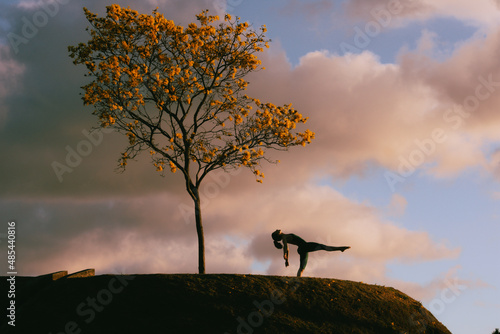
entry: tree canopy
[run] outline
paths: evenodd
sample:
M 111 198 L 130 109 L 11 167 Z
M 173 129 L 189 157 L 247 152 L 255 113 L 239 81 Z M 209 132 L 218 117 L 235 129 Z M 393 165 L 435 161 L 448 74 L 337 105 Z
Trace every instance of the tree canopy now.
M 132 9 L 112 5 L 107 8 L 107 17 L 101 18 L 84 8 L 85 14 L 92 27 L 90 33 L 92 38 L 88 43 L 69 48 L 75 64 L 84 64 L 94 81 L 82 87 L 85 91 L 84 101 L 85 105 L 93 105 L 103 127 L 111 126 L 125 133 L 128 138 L 128 145 L 121 156 L 121 166 L 125 167 L 128 161 L 147 149 L 158 172 L 167 167 L 173 172 L 179 170 L 185 173 L 194 172 L 192 181 L 198 184 L 211 171 L 221 168 L 246 166 L 262 180 L 263 174 L 258 168 L 266 148 L 285 149 L 291 146 L 308 144 L 315 135 L 310 131 L 294 132 L 295 126 L 308 120 L 289 105 L 277 106 L 271 103 L 265 103 L 244 94 L 248 84 L 244 77 L 250 72 L 257 70 L 261 63 L 255 54 L 268 46 L 269 40 L 264 39 L 265 25 L 258 32 L 249 29 L 248 23 L 239 21 L 226 14 L 222 23 L 215 25 L 219 18 L 204 11 L 197 16 L 198 24 L 192 23 L 185 28 L 166 18 L 155 9 L 152 15 L 140 14 Z
M 92 81 L 81 88 L 85 91 L 83 99 L 85 105 L 92 105 L 102 127 L 110 127 L 126 135 L 129 140 L 119 159 L 120 168 L 125 168 L 129 160 L 136 158 L 142 151 L 148 151 L 157 171 L 181 171 L 186 182 L 186 189 L 194 201 L 200 253 L 200 273 L 204 271 L 204 251 L 199 190 L 200 184 L 207 174 L 214 170 L 244 167 L 250 168 L 260 183 L 264 175 L 259 168 L 261 160 L 268 160 L 265 154 L 267 149 L 285 150 L 292 146 L 305 145 L 315 137 L 309 129 L 298 133 L 296 126 L 308 120 L 290 105 L 279 106 L 248 96 L 245 92 L 249 83 L 244 78 L 249 73 L 261 69 L 261 62 L 256 55 L 267 47 L 270 40 L 265 38 L 265 25 L 257 31 L 227 13 L 222 20 L 203 11 L 196 16 L 197 22 L 183 27 L 166 18 L 155 9 L 150 16 L 128 8 L 123 8 L 115 4 L 107 7 L 106 17 L 99 17 L 84 7 L 84 12 L 89 23 L 90 41 L 67 47 L 75 63 L 84 65 Z

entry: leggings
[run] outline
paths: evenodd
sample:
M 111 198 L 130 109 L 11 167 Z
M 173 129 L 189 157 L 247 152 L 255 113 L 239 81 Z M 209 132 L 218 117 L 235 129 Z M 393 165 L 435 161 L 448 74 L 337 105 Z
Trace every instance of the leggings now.
M 330 251 L 334 251 L 341 250 L 345 249 L 347 247 L 338 247 L 328 246 L 314 242 L 303 242 L 305 243 L 300 243 L 300 244 L 297 250 L 300 256 L 300 265 L 297 274 L 300 277 L 306 266 L 308 261 L 308 253 L 320 250 Z

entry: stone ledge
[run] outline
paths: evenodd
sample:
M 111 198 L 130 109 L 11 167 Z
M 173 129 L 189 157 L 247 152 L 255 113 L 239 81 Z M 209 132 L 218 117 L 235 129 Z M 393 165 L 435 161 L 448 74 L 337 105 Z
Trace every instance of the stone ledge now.
M 79 278 L 95 276 L 95 269 L 91 268 L 92 269 L 87 269 L 73 273 L 69 275 L 65 276 L 65 278 Z
M 37 276 L 38 279 L 43 280 L 51 281 L 55 281 L 63 277 L 65 277 L 69 274 L 68 273 L 67 271 L 59 271 L 53 273 Z

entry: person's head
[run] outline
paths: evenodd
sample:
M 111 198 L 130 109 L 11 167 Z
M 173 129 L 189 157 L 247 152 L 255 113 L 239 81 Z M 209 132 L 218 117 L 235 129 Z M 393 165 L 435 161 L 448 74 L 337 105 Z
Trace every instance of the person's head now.
M 281 230 L 276 230 L 276 231 L 272 233 L 272 239 L 273 237 L 275 247 L 279 249 L 281 249 L 284 247 L 278 242 L 282 240 L 282 235 Z

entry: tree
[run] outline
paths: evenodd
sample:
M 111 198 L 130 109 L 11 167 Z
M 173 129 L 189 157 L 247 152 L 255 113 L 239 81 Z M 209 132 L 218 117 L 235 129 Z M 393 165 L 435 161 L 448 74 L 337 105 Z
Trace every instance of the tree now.
M 226 14 L 223 21 L 205 11 L 196 16 L 198 23 L 190 23 L 187 28 L 177 25 L 155 10 L 149 15 L 115 5 L 107 6 L 107 15 L 101 18 L 84 8 L 85 15 L 91 26 L 87 28 L 91 38 L 89 42 L 67 47 L 75 64 L 84 64 L 89 72 L 85 74 L 94 80 L 82 87 L 85 92 L 83 97 L 84 105 L 93 105 L 102 127 L 110 127 L 128 136 L 128 144 L 118 161 L 122 169 L 142 152 L 148 149 L 157 172 L 164 172 L 164 168 L 182 173 L 187 191 L 194 202 L 199 251 L 199 273 L 205 273 L 204 240 L 199 189 L 204 178 L 213 170 L 247 167 L 256 175 L 257 181 L 262 182 L 263 174 L 259 169 L 261 160 L 271 161 L 264 156 L 267 149 L 286 150 L 292 146 L 300 145 L 304 146 L 314 138 L 314 133 L 308 130 L 297 132 L 295 126 L 308 120 L 289 105 L 280 106 L 262 102 L 245 94 L 248 83 L 244 78 L 248 73 L 259 70 L 261 62 L 256 55 L 271 41 L 265 39 L 265 25 L 258 31 L 249 28 L 248 24 Z
M 500 334 L 500 331 L 497 327 L 494 332 L 491 334 Z

